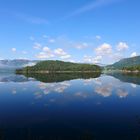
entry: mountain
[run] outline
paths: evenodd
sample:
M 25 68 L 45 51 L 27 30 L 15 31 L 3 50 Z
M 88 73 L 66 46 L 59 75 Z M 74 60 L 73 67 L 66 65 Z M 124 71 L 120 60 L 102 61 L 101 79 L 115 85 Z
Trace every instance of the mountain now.
M 46 60 L 48 61 L 43 61 L 39 62 L 34 66 L 26 67 L 22 69 L 17 70 L 17 73 L 44 73 L 62 73 L 69 72 L 67 73 L 76 72 L 96 72 L 94 71 L 100 72 L 101 70 L 100 66 L 95 65 L 91 64 L 87 64 L 75 63 L 60 61 L 56 60 L 57 61 L 51 60 Z
M 0 72 L 9 72 L 13 71 L 18 68 L 22 68 L 28 66 L 32 66 L 36 64 L 36 63 L 40 61 L 35 60 L 31 60 L 19 59 L 15 59 L 13 60 L 0 60 Z
M 106 66 L 105 68 L 108 69 L 123 69 L 124 67 L 128 67 L 139 66 L 140 64 L 140 56 L 135 56 L 137 57 L 126 58 L 119 61 L 111 65 Z

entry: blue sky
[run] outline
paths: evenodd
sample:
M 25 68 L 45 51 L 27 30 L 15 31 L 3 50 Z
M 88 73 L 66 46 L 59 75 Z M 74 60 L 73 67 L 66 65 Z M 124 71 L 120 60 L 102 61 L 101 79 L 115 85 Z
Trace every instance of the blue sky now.
M 140 7 L 139 9 L 140 1 L 138 0 L 71 0 L 0 0 L 0 59 L 17 59 L 21 58 L 26 59 L 37 59 L 46 60 L 50 59 L 54 60 L 56 59 L 60 60 L 76 62 L 99 63 L 107 64 L 115 62 L 122 58 L 135 56 L 140 54 L 140 39 L 139 41 L 140 33 Z

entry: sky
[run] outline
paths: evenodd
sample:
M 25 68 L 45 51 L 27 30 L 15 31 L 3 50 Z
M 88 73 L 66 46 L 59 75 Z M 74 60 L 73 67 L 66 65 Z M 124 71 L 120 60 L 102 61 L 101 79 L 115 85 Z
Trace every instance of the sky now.
M 0 59 L 15 59 L 48 60 L 58 60 L 82 63 L 110 64 L 115 62 L 123 58 L 132 57 L 136 56 L 140 54 L 140 7 L 139 9 L 140 1 L 138 0 L 71 0 L 0 0 Z

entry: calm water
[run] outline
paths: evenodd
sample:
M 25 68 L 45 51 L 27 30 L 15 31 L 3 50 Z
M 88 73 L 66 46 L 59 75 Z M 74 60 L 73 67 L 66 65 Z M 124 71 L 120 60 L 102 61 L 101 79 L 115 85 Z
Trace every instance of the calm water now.
M 102 75 L 98 74 L 94 75 L 85 75 L 69 74 L 61 75 L 63 74 L 55 75 L 31 75 L 32 78 L 26 78 L 25 76 L 10 74 L 0 74 L 0 140 L 70 140 L 136 140 L 140 140 L 140 79 L 138 75 L 124 75 L 120 74 Z

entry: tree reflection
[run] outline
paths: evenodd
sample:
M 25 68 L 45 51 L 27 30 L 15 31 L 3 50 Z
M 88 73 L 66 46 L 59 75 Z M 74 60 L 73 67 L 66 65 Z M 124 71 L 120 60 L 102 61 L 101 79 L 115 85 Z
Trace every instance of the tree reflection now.
M 25 76 L 29 78 L 30 77 L 34 78 L 39 81 L 42 82 L 50 82 L 48 83 L 53 82 L 60 82 L 68 80 L 79 79 L 83 79 L 96 78 L 100 76 L 102 74 L 100 73 L 67 73 L 57 74 L 53 73 L 51 74 L 37 74 L 32 73 L 28 74 L 25 74 Z
M 134 84 L 140 85 L 140 73 L 109 73 L 108 75 L 112 76 L 118 79 L 123 82 L 126 82 Z

